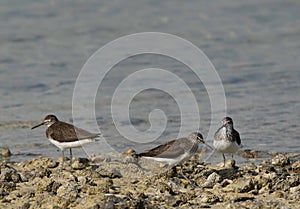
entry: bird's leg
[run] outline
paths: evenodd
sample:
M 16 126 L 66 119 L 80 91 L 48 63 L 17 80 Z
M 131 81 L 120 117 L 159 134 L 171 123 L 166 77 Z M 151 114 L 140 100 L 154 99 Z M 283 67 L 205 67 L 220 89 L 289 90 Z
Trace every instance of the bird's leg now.
M 167 179 L 171 178 L 177 174 L 176 166 L 174 166 L 167 168 L 166 172 L 164 172 L 164 176 L 165 175 Z
M 172 168 L 172 172 L 174 175 L 178 173 L 177 172 L 176 166 L 173 166 Z
M 222 153 L 223 159 L 224 162 L 223 167 L 225 167 L 226 161 L 226 159 L 224 153 Z
M 210 159 L 211 156 L 215 153 L 216 149 L 213 149 L 213 152 L 211 153 L 210 154 L 203 162 L 206 163 L 207 160 Z
M 62 150 L 62 159 L 61 172 L 63 170 L 64 162 L 64 150 Z
M 72 171 L 72 149 L 70 147 L 70 167 Z
M 180 175 L 186 180 L 187 180 L 192 187 L 195 187 L 196 185 L 197 184 L 183 174 L 183 167 L 184 166 L 180 165 L 181 169 Z

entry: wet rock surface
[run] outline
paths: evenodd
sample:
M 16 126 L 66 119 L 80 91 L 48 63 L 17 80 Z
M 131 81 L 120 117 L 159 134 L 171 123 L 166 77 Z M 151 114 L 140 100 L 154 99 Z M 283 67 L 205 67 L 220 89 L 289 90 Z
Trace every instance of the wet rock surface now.
M 196 156 L 181 166 L 177 166 L 176 171 L 165 170 L 156 164 L 151 168 L 149 161 L 137 160 L 101 160 L 97 164 L 87 159 L 73 159 L 73 170 L 70 170 L 69 161 L 65 162 L 64 170 L 61 171 L 61 161 L 56 162 L 48 158 L 40 158 L 16 163 L 4 162 L 0 163 L 0 208 L 126 208 L 296 208 L 300 207 L 300 161 L 287 155 L 278 153 L 267 160 L 257 164 L 253 163 L 240 167 L 231 162 L 227 167 L 213 166 L 199 162 Z M 180 175 L 181 170 L 186 178 Z
M 6 147 L 0 147 L 0 156 L 3 157 L 8 157 L 12 155 L 11 151 Z

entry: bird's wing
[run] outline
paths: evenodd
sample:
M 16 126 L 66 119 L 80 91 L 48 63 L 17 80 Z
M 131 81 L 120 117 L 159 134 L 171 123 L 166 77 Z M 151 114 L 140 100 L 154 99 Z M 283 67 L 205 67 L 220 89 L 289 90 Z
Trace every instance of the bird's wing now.
M 98 137 L 102 134 L 98 133 L 92 133 L 82 129 L 75 127 L 75 131 L 79 140 L 86 139 L 93 139 Z
M 68 142 L 86 139 L 92 139 L 98 137 L 100 134 L 91 133 L 82 129 L 75 127 L 72 125 L 64 122 L 60 122 L 62 123 L 56 124 L 56 123 L 51 126 L 51 129 L 47 129 L 47 137 L 50 136 L 54 139 L 57 139 L 64 142 Z M 54 129 L 55 131 L 52 130 Z
M 176 144 L 177 144 L 175 139 L 164 144 L 158 146 L 146 152 L 138 154 L 138 156 L 143 157 L 141 156 L 148 157 L 153 157 L 170 158 L 176 157 L 179 155 L 184 153 L 184 149 L 183 149 L 179 147 L 176 150 L 175 148 Z
M 234 138 L 235 138 L 238 145 L 241 145 L 241 141 L 239 133 L 235 130 L 234 130 L 233 134 L 234 132 Z
M 147 152 L 141 153 L 137 155 L 139 156 L 151 157 L 170 158 L 175 158 L 185 153 L 185 151 L 193 148 L 194 146 L 192 143 L 185 138 L 178 138 L 180 139 L 173 140 L 166 143 L 162 145 L 156 147 L 152 149 Z

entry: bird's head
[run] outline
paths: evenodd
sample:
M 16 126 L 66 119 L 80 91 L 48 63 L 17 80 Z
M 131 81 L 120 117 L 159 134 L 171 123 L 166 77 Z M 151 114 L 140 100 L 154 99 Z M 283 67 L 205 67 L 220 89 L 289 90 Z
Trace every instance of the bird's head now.
M 48 115 L 44 118 L 43 122 L 31 128 L 32 129 L 34 129 L 42 125 L 45 125 L 49 127 L 50 126 L 59 120 L 57 118 L 55 115 Z
M 222 122 L 224 126 L 228 125 L 232 125 L 233 127 L 233 122 L 232 118 L 228 117 L 224 117 L 222 120 Z

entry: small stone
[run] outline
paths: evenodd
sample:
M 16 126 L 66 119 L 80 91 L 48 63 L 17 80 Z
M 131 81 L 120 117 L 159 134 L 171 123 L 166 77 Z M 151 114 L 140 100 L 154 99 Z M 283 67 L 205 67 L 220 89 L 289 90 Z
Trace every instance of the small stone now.
M 271 191 L 269 187 L 269 184 L 265 186 L 260 189 L 259 188 L 258 194 L 265 194 L 263 193 L 269 194 Z
M 290 188 L 290 194 L 291 194 L 289 198 L 292 199 L 296 200 L 300 203 L 299 199 L 300 201 L 300 185 L 298 185 L 298 186 Z
M 47 166 L 49 168 L 55 168 L 60 164 L 57 162 L 51 161 L 53 162 L 49 162 Z
M 75 160 L 72 165 L 72 168 L 75 170 L 81 170 L 87 167 L 87 165 L 83 163 L 82 164 L 79 160 Z
M 171 195 L 167 195 L 165 198 L 166 203 L 169 207 L 173 207 L 177 205 L 177 202 L 178 200 L 175 196 Z
M 236 164 L 235 160 L 231 159 L 232 160 L 227 161 L 225 165 L 225 167 L 232 168 L 234 168 Z
M 132 149 L 130 149 L 126 150 L 124 153 L 123 151 L 121 158 L 122 156 L 122 162 L 125 163 L 132 163 L 136 164 L 138 161 L 137 154 L 136 156 L 136 151 Z
M 206 181 L 203 185 L 204 188 L 213 188 L 214 185 L 220 181 L 221 177 L 220 175 L 215 172 L 213 172 L 213 173 L 209 175 Z
M 129 149 L 123 152 L 124 155 L 131 155 L 131 156 L 136 154 L 136 151 L 132 149 Z
M 288 179 L 288 180 L 290 187 L 294 187 L 298 185 L 300 185 L 300 175 L 298 174 L 294 175 L 291 175 Z
M 24 203 L 21 207 L 21 209 L 29 209 L 30 208 L 30 204 L 31 203 L 28 202 Z
M 22 182 L 27 182 L 28 180 L 28 178 L 22 173 L 20 173 L 20 177 Z
M 134 156 L 129 155 L 125 155 L 122 159 L 122 162 L 127 164 L 130 163 L 137 164 L 138 162 L 138 158 Z
M 272 194 L 276 197 L 279 198 L 284 198 L 284 193 L 281 191 L 276 191 Z
M 107 200 L 106 202 L 105 200 L 104 207 L 106 209 L 115 209 L 115 205 L 113 201 L 111 200 Z
M 20 188 L 18 191 L 20 196 L 24 199 L 29 199 L 33 197 L 34 197 L 35 193 L 33 188 Z
M 245 196 L 244 195 L 242 196 L 236 196 L 230 201 L 237 202 L 243 202 L 249 200 L 253 200 L 254 198 L 254 197 L 249 195 Z
M 103 154 L 101 154 L 97 156 L 92 158 L 91 161 L 92 163 L 96 164 L 100 164 L 104 162 L 110 162 L 111 160 L 111 158 L 110 157 Z
M 6 182 L 0 181 L 0 189 L 3 189 L 5 191 L 12 191 L 16 189 L 16 183 L 12 182 Z
M 271 162 L 273 165 L 280 166 L 289 165 L 290 163 L 290 161 L 288 157 L 282 154 L 280 154 L 276 155 L 272 160 L 271 158 Z
M 78 161 L 81 163 L 86 165 L 87 166 L 88 166 L 90 161 L 89 160 L 88 158 L 78 158 Z
M 224 179 L 221 183 L 221 186 L 224 187 L 225 187 L 233 182 L 233 181 L 228 179 Z
M 275 172 L 271 172 L 269 173 L 265 173 L 261 176 L 264 178 L 269 179 L 273 179 L 277 176 Z
M 96 204 L 92 206 L 86 209 L 101 209 L 100 205 L 98 204 Z
M 57 196 L 62 197 L 71 201 L 72 202 L 76 200 L 78 193 L 77 185 L 75 183 L 71 182 L 66 182 L 57 189 Z
M 7 192 L 3 189 L 0 189 L 0 200 L 1 199 L 5 196 L 9 194 L 9 192 Z M 0 184 L 0 188 L 1 188 L 1 182 Z
M 300 161 L 297 161 L 292 164 L 292 168 L 293 172 L 298 173 L 300 172 Z
M 22 181 L 22 182 L 26 182 L 32 180 L 36 177 L 36 172 L 34 171 L 27 171 L 20 173 L 20 177 Z
M 293 193 L 300 192 L 300 185 L 293 187 L 290 188 L 290 192 Z
M 122 202 L 122 198 L 115 195 L 111 195 L 107 196 L 104 202 L 104 205 L 102 206 L 105 206 L 100 208 L 111 209 L 117 208 L 114 206 L 118 203 Z
M 121 171 L 119 171 L 116 169 L 115 168 L 108 170 L 102 168 L 98 168 L 97 170 L 96 168 L 96 172 L 98 172 L 102 177 L 117 178 L 121 178 L 122 176 L 120 172 Z
M 251 191 L 253 188 L 254 190 L 254 185 L 253 180 L 249 178 L 250 179 L 240 178 L 242 179 L 238 179 L 231 184 L 224 188 L 223 191 L 235 191 L 239 193 L 243 193 Z
M 0 178 L 1 181 L 4 181 L 18 183 L 21 179 L 20 175 L 16 172 L 17 171 L 11 168 L 5 168 L 5 169 L 1 171 Z
M 12 155 L 12 154 L 8 147 L 0 147 L 0 156 L 4 157 L 8 157 Z
M 214 194 L 210 192 L 206 192 L 202 194 L 200 198 L 200 202 L 205 203 L 213 203 L 218 202 L 220 201 L 218 197 L 219 196 L 217 196 Z
M 47 169 L 48 168 L 44 168 L 40 167 L 42 168 L 37 169 L 36 176 L 41 177 L 39 178 L 48 177 L 51 175 L 51 172 L 52 174 L 51 170 Z
M 87 180 L 88 182 L 87 177 L 83 176 L 78 176 L 77 179 L 80 184 L 83 185 L 87 184 Z
M 134 179 L 129 183 L 134 184 L 140 183 L 139 182 L 139 180 L 138 179 Z
M 37 194 L 41 194 L 46 191 L 48 192 L 52 189 L 50 189 L 53 183 L 53 180 L 52 180 L 48 178 L 40 179 L 39 177 L 34 179 L 36 182 L 37 180 L 35 192 Z
M 247 159 L 251 159 L 259 157 L 258 156 L 258 151 L 247 149 L 242 151 L 242 156 Z
M 201 203 L 200 208 L 210 208 L 212 207 L 208 204 L 202 204 Z

